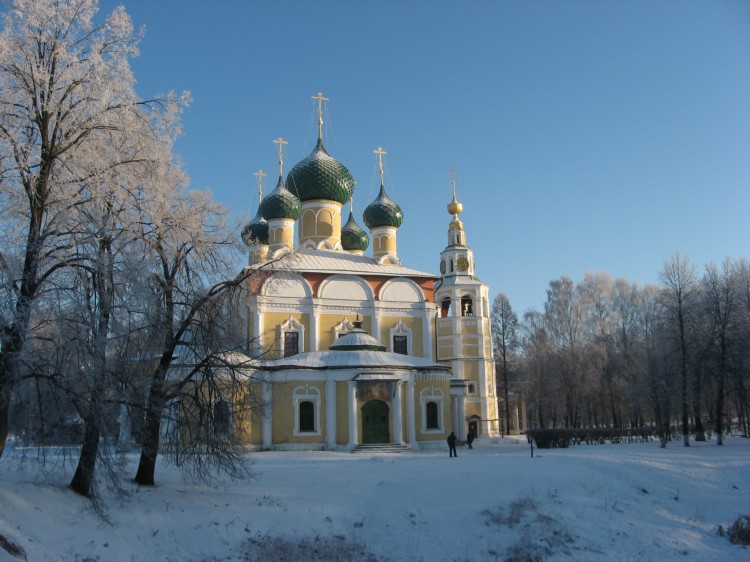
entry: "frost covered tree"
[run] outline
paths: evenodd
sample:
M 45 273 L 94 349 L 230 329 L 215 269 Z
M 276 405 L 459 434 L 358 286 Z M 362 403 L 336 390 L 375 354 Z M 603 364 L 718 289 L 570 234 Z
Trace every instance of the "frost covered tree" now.
M 501 292 L 494 298 L 491 314 L 491 324 L 497 374 L 502 384 L 505 416 L 505 430 L 509 432 L 510 424 L 509 389 L 511 376 L 516 362 L 516 355 L 519 349 L 518 326 L 518 318 L 511 305 L 505 293 Z
M 236 275 L 234 253 L 239 249 L 237 231 L 227 226 L 228 209 L 212 200 L 210 194 L 186 190 L 185 179 L 176 167 L 164 168 L 150 182 L 154 195 L 139 208 L 139 223 L 150 285 L 154 293 L 155 311 L 150 330 L 156 364 L 147 382 L 144 427 L 140 460 L 135 479 L 140 485 L 154 485 L 156 462 L 159 450 L 163 418 L 173 400 L 182 409 L 190 391 L 193 408 L 192 421 L 211 414 L 211 396 L 219 391 L 215 375 L 220 372 L 228 384 L 227 391 L 231 394 L 238 383 L 248 384 L 240 378 L 249 372 L 248 365 L 227 360 L 226 352 L 240 351 L 227 346 L 238 338 L 222 337 L 227 322 L 211 322 L 211 311 L 217 310 L 218 303 L 243 287 L 249 277 L 258 271 L 247 269 Z M 172 369 L 177 355 L 190 355 L 191 368 Z M 226 446 L 221 452 L 227 454 L 212 457 L 226 460 L 240 460 L 232 451 L 230 441 L 225 441 Z M 206 444 L 205 431 L 198 439 L 184 441 Z M 232 461 L 219 465 L 232 471 Z M 199 463 L 206 459 L 194 454 Z
M 689 447 L 690 424 L 689 426 L 690 409 L 688 381 L 691 364 L 692 338 L 694 331 L 694 318 L 698 286 L 694 267 L 687 258 L 675 253 L 670 260 L 666 261 L 660 275 L 662 284 L 664 319 L 679 364 L 681 417 L 684 446 Z M 693 368 L 692 404 L 695 421 L 696 440 L 705 441 L 705 434 L 701 418 L 700 403 L 700 385 L 699 372 Z
M 0 454 L 8 434 L 8 417 L 11 394 L 17 382 L 35 302 L 42 287 L 62 268 L 69 267 L 78 260 L 70 236 L 71 217 L 80 201 L 82 185 L 95 186 L 98 173 L 129 167 L 150 156 L 132 149 L 132 136 L 145 129 L 158 136 L 171 129 L 180 106 L 173 98 L 145 101 L 136 96 L 129 60 L 136 55 L 140 33 L 135 32 L 125 11 L 121 6 L 100 24 L 93 21 L 98 8 L 95 0 L 17 0 L 7 9 L 0 34 L 0 162 L 2 166 L 3 243 L 0 265 L 3 271 L 2 349 L 0 353 Z M 125 150 L 114 150 L 105 141 L 113 135 Z

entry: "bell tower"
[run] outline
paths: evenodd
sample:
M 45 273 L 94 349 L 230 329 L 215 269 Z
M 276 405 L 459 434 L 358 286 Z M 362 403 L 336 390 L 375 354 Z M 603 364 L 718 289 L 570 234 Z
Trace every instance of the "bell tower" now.
M 453 198 L 446 208 L 452 217 L 448 230 L 448 244 L 439 257 L 441 278 L 435 286 L 435 298 L 438 309 L 436 324 L 437 342 L 436 361 L 449 365 L 453 374 L 451 385 L 451 416 L 454 430 L 460 439 L 464 439 L 469 431 L 475 431 L 475 436 L 496 436 L 499 427 L 492 346 L 489 294 L 489 288 L 476 277 L 473 251 L 466 245 L 466 234 L 463 223 L 458 217 L 464 207 L 456 198 L 456 171 L 451 169 L 452 190 Z

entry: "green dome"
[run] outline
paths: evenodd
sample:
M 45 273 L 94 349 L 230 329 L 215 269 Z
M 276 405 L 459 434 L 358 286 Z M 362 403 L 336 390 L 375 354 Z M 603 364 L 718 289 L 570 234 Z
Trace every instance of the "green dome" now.
M 350 210 L 349 218 L 341 230 L 341 241 L 343 249 L 348 251 L 355 250 L 365 251 L 369 245 L 369 236 L 355 221 L 353 215 Z
M 313 152 L 307 157 L 295 165 L 289 173 L 286 180 L 290 190 L 296 194 L 301 201 L 320 199 L 337 201 L 344 205 L 353 194 L 354 186 L 354 180 L 347 168 L 329 155 L 319 139 Z
M 261 202 L 260 211 L 263 217 L 267 220 L 283 218 L 297 220 L 300 215 L 301 208 L 299 199 L 285 187 L 282 176 L 279 176 L 278 182 L 274 190 Z
M 267 245 L 269 240 L 269 234 L 268 223 L 262 216 L 259 209 L 255 216 L 241 231 L 241 237 L 245 245 L 249 247 L 250 246 L 260 244 Z
M 369 229 L 378 227 L 387 226 L 398 228 L 403 223 L 403 213 L 399 205 L 392 201 L 387 195 L 384 187 L 382 183 L 378 197 L 365 209 L 363 216 L 364 222 Z

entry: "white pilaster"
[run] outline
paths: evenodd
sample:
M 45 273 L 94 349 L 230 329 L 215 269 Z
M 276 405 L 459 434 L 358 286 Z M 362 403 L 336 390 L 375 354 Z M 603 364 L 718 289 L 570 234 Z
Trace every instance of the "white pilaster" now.
M 381 317 L 380 306 L 379 301 L 374 301 L 372 309 L 372 330 L 371 335 L 377 339 L 383 341 L 380 331 L 381 321 Z M 388 344 L 386 349 L 390 349 L 390 344 Z
M 326 383 L 326 436 L 327 446 L 329 450 L 335 449 L 336 445 L 336 435 L 337 431 L 336 422 L 336 382 L 329 379 Z
M 406 383 L 406 396 L 407 404 L 406 402 L 407 418 L 407 437 L 409 445 L 412 449 L 416 449 L 417 445 L 416 437 L 415 414 L 415 383 L 412 377 Z
M 319 351 L 319 312 L 318 299 L 314 297 L 312 299 L 312 304 L 310 308 L 311 327 L 310 340 L 310 351 Z
M 434 331 L 435 324 L 434 315 L 434 311 L 426 306 L 423 312 L 422 322 L 423 346 L 423 357 L 428 360 L 434 361 L 436 357 L 436 351 L 433 351 Z
M 403 443 L 402 414 L 401 381 L 395 381 L 395 390 L 393 398 L 393 419 L 394 437 L 393 442 L 399 444 Z
M 252 311 L 254 333 L 247 334 L 250 339 L 248 347 L 250 348 L 253 357 L 259 357 L 263 351 L 262 335 L 264 331 L 263 320 L 263 315 L 260 310 L 261 306 L 257 301 Z
M 464 403 L 466 398 L 463 396 L 457 396 L 458 413 L 457 437 L 460 439 L 466 439 L 466 430 L 465 407 Z
M 272 387 L 270 382 L 266 380 L 262 384 L 263 405 L 262 406 L 262 449 L 268 449 L 272 448 Z
M 357 412 L 356 381 L 348 381 L 348 396 L 349 418 L 349 445 L 352 449 L 358 445 L 358 417 Z

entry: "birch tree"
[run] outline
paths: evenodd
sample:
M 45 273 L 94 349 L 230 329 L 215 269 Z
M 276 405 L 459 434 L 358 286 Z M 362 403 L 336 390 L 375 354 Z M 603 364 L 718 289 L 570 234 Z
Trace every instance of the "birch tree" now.
M 663 290 L 665 320 L 669 329 L 679 361 L 681 413 L 684 446 L 689 447 L 690 426 L 689 422 L 690 408 L 688 386 L 689 378 L 691 341 L 697 285 L 697 281 L 694 267 L 687 258 L 676 253 L 665 264 L 660 276 Z M 694 370 L 692 401 L 695 424 L 696 440 L 705 441 L 705 434 L 701 418 L 700 405 L 700 386 L 699 373 Z
M 504 292 L 500 292 L 494 300 L 491 315 L 491 322 L 495 359 L 503 393 L 505 418 L 505 431 L 509 432 L 510 424 L 509 389 L 511 374 L 515 366 L 516 354 L 519 348 L 518 327 L 518 318 Z
M 149 278 L 155 293 L 157 308 L 152 330 L 154 355 L 158 358 L 148 382 L 144 430 L 140 459 L 134 481 L 142 485 L 154 485 L 156 462 L 159 451 L 162 418 L 169 401 L 180 394 L 187 385 L 193 383 L 219 361 L 226 372 L 231 371 L 233 375 L 247 369 L 248 365 L 233 365 L 220 357 L 223 351 L 237 351 L 219 345 L 214 331 L 209 337 L 204 330 L 203 341 L 212 340 L 214 345 L 198 347 L 199 342 L 190 337 L 197 323 L 205 328 L 208 310 L 227 293 L 240 288 L 254 271 L 247 268 L 237 275 L 234 256 L 240 246 L 236 228 L 229 228 L 227 223 L 228 209 L 214 201 L 208 193 L 187 190 L 184 177 L 176 167 L 161 169 L 150 183 L 156 193 L 139 208 L 141 235 L 145 256 L 150 265 Z M 169 376 L 175 355 L 187 346 L 192 350 L 194 367 Z M 196 395 L 196 400 L 202 400 L 202 395 Z
M 141 34 L 134 31 L 124 8 L 119 7 L 101 24 L 94 23 L 97 6 L 96 0 L 17 0 L 8 8 L 0 38 L 0 161 L 2 165 L 2 194 L 5 207 L 3 230 L 19 244 L 3 248 L 0 263 L 4 270 L 8 300 L 2 314 L 2 350 L 0 354 L 0 455 L 8 433 L 8 416 L 11 393 L 18 379 L 20 360 L 28 334 L 31 313 L 41 287 L 61 268 L 70 266 L 75 260 L 66 223 L 79 200 L 81 183 L 94 184 L 90 169 L 79 167 L 80 160 L 93 161 L 98 158 L 99 170 L 133 164 L 133 153 L 100 152 L 103 132 L 128 132 L 148 121 L 162 131 L 169 129 L 180 106 L 172 97 L 156 100 L 142 100 L 136 95 L 129 61 L 135 55 Z

